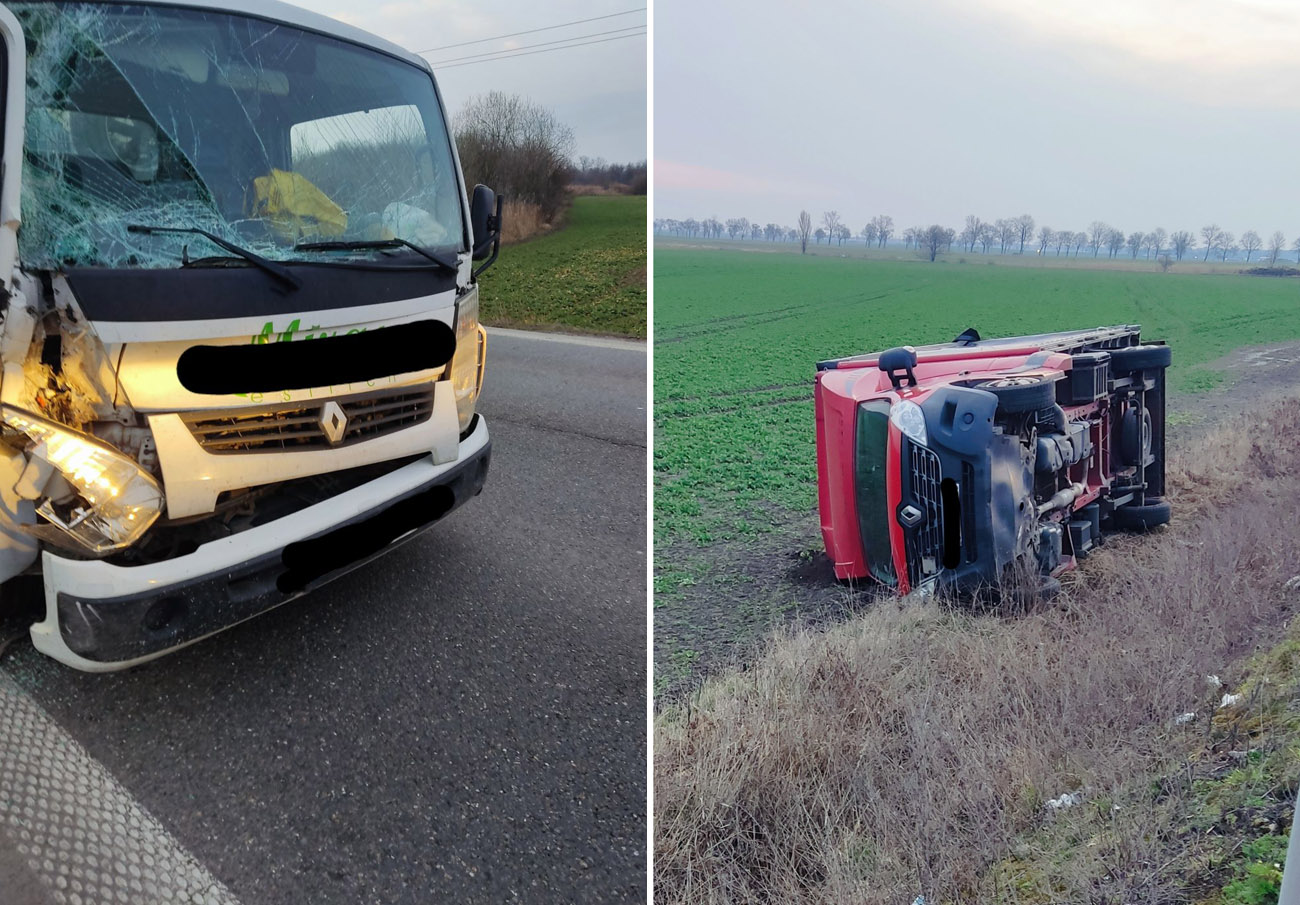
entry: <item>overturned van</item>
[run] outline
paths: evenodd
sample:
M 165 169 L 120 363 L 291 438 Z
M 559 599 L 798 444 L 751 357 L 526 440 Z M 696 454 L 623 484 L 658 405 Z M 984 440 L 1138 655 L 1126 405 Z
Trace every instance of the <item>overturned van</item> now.
M 489 431 L 474 409 L 483 378 L 486 340 L 478 319 L 477 275 L 496 255 L 501 204 L 483 185 L 468 198 L 433 73 L 422 59 L 342 23 L 267 0 L 238 0 L 218 10 L 182 0 L 161 4 L 22 2 L 0 6 L 3 65 L 3 175 L 0 192 L 0 581 L 40 571 L 46 610 L 30 632 L 38 650 L 82 670 L 128 667 L 221 630 L 313 589 L 413 535 L 480 492 L 490 459 Z

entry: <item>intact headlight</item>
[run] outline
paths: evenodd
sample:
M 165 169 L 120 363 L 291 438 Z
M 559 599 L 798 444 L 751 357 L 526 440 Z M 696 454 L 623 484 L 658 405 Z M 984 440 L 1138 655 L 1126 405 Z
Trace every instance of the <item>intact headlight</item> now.
M 898 429 L 915 442 L 923 446 L 927 444 L 927 433 L 923 411 L 918 404 L 905 400 L 892 404 L 890 412 L 890 420 Z
M 456 347 L 451 364 L 451 378 L 457 409 L 460 431 L 466 430 L 474 414 L 476 402 L 480 391 L 485 361 L 486 341 L 486 332 L 478 321 L 479 306 L 477 289 L 465 294 L 457 303 L 455 331 L 456 337 Z
M 28 471 L 20 478 L 19 485 L 29 484 L 38 514 L 44 521 L 27 529 L 56 543 L 70 541 L 84 552 L 101 555 L 130 545 L 138 540 L 159 516 L 165 503 L 160 485 L 132 459 L 88 435 L 9 406 L 0 407 L 3 423 L 28 437 L 29 471 L 45 473 L 28 481 Z M 62 481 L 49 472 L 56 470 Z

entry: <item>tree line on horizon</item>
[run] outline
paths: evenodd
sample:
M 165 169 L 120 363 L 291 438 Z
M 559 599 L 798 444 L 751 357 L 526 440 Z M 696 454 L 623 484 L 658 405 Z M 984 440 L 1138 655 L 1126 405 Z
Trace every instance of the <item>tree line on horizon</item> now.
M 951 251 L 954 245 L 969 253 L 1023 254 L 1028 247 L 1036 254 L 1075 257 L 1087 249 L 1095 259 L 1104 249 L 1109 259 L 1128 253 L 1133 260 L 1140 256 L 1159 261 L 1166 269 L 1172 261 L 1203 251 L 1202 261 L 1213 255 L 1223 261 L 1243 251 L 1248 264 L 1257 252 L 1273 267 L 1288 245 L 1283 231 L 1276 231 L 1266 240 L 1255 230 L 1247 230 L 1240 238 L 1212 223 L 1195 232 L 1181 229 L 1170 234 L 1162 226 L 1148 232 L 1127 233 L 1096 219 L 1083 231 L 1057 230 L 1045 225 L 1038 226 L 1030 214 L 988 221 L 969 214 L 961 231 L 936 224 L 926 227 L 909 227 L 897 233 L 892 216 L 878 214 L 856 234 L 869 247 L 884 248 L 896 234 L 906 249 L 914 247 L 933 262 L 939 253 Z M 653 223 L 656 234 L 706 238 L 798 243 L 805 254 L 810 242 L 843 245 L 855 239 L 853 231 L 835 210 L 823 212 L 820 224 L 814 227 L 812 215 L 802 210 L 794 228 L 774 223 L 761 224 L 743 217 L 724 220 L 712 217 L 703 220 L 658 218 Z M 1300 263 L 1300 236 L 1290 244 Z

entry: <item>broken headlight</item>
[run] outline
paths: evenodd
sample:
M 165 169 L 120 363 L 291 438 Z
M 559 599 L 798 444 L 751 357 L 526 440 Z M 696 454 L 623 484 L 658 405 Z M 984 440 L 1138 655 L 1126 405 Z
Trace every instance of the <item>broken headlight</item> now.
M 128 546 L 140 538 L 160 514 L 164 504 L 163 492 L 155 480 L 130 458 L 88 435 L 9 406 L 0 408 L 3 424 L 26 435 L 28 463 L 15 488 L 21 497 L 36 500 L 36 512 L 43 520 L 28 530 L 63 547 L 72 546 L 82 552 L 100 555 Z
M 456 402 L 460 431 L 466 431 L 474 413 L 477 398 L 480 392 L 485 361 L 486 332 L 478 321 L 478 291 L 474 290 L 467 293 L 457 302 L 455 331 L 456 337 L 456 346 L 451 365 L 451 379 Z

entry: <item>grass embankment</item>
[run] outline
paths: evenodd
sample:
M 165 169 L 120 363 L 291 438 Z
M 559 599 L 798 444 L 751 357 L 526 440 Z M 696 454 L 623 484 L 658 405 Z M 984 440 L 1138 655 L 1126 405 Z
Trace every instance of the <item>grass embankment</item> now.
M 1170 461 L 1171 527 L 1144 538 L 1116 538 L 1094 554 L 1055 604 L 1016 615 L 980 614 L 934 602 L 888 601 L 827 632 L 795 632 L 777 640 L 747 669 L 717 676 L 658 716 L 655 732 L 656 902 L 716 902 L 932 902 L 1072 903 L 1195 902 L 1235 905 L 1273 901 L 1300 768 L 1300 630 L 1285 628 L 1300 604 L 1293 522 L 1300 499 L 1300 400 L 1229 423 Z M 1242 697 L 1221 708 L 1225 691 Z M 1073 807 L 1052 808 L 1066 794 Z
M 482 314 L 486 324 L 529 329 L 554 329 L 642 338 L 647 335 L 646 230 L 646 196 L 586 196 L 575 198 L 565 226 L 548 235 L 503 248 L 497 261 L 482 277 Z

